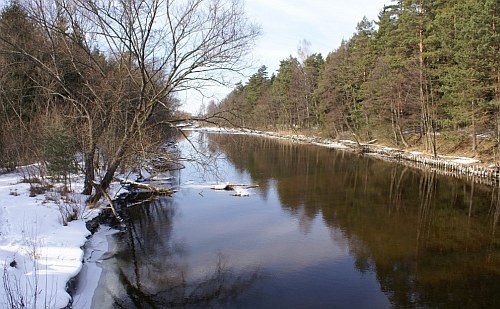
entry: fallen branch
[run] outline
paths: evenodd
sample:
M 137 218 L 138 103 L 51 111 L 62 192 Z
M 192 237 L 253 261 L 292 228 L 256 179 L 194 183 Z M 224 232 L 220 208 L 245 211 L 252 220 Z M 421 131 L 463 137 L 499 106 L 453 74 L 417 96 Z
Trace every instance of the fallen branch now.
M 260 186 L 258 185 L 236 184 L 227 184 L 225 185 L 217 185 L 213 187 L 210 188 L 213 190 L 223 190 L 230 191 L 235 190 L 235 187 L 240 187 L 245 189 L 256 188 Z
M 123 223 L 123 220 L 119 214 L 117 212 L 113 204 L 113 202 L 111 198 L 108 193 L 104 190 L 103 191 L 97 182 L 93 182 L 95 190 L 100 190 L 102 194 L 108 202 L 115 218 L 119 221 L 120 225 L 124 224 Z
M 120 181 L 122 185 L 126 185 L 131 189 L 140 189 L 147 190 L 158 195 L 162 195 L 171 196 L 175 191 L 168 188 L 156 186 L 150 184 L 142 183 L 126 180 L 122 180 Z

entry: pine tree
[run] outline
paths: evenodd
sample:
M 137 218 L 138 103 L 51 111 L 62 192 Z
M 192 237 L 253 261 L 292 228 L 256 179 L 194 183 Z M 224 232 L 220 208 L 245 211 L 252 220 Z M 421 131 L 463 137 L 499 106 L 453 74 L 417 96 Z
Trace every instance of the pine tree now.
M 494 107 L 488 104 L 494 100 L 495 94 L 496 73 L 498 69 L 498 35 L 495 28 L 495 8 L 494 1 L 476 1 L 468 0 L 456 2 L 453 6 L 440 11 L 437 20 L 448 18 L 452 27 L 440 27 L 449 31 L 442 33 L 441 38 L 447 33 L 451 39 L 446 41 L 453 51 L 447 54 L 448 62 L 440 68 L 443 83 L 441 89 L 445 103 L 444 108 L 447 116 L 445 124 L 451 126 L 454 130 L 465 129 L 472 137 L 472 150 L 475 151 L 477 147 L 477 134 L 480 130 L 491 129 L 487 124 L 496 122 L 487 118 L 495 111 L 489 111 Z M 442 50 L 449 51 L 449 49 L 442 48 Z
M 349 95 L 345 91 L 346 87 L 344 84 L 345 76 L 343 67 L 346 62 L 348 51 L 347 43 L 344 41 L 338 49 L 328 55 L 325 62 L 324 67 L 321 73 L 315 95 L 318 99 L 319 104 L 321 125 L 332 137 L 337 138 L 347 130 L 346 124 L 348 124 L 349 104 L 346 104 L 346 99 Z
M 0 166 L 5 165 L 14 166 L 24 159 L 32 160 L 36 155 L 39 146 L 34 142 L 39 136 L 39 130 L 34 130 L 31 124 L 35 121 L 37 113 L 46 107 L 46 96 L 37 81 L 41 80 L 43 73 L 26 55 L 27 53 L 37 55 L 42 53 L 44 45 L 38 30 L 30 20 L 22 6 L 16 1 L 12 1 L 8 6 L 4 7 L 0 14 L 0 152 Z
M 296 92 L 298 90 L 294 87 L 298 82 L 296 78 L 300 69 L 299 61 L 291 55 L 289 58 L 280 62 L 280 66 L 272 85 L 272 90 L 273 104 L 277 107 L 279 123 L 286 128 L 293 128 L 298 126 L 299 116 L 297 110 L 298 106 Z
M 319 78 L 325 62 L 321 54 L 316 53 L 307 57 L 304 61 L 302 65 L 303 81 L 303 85 L 302 96 L 303 96 L 306 108 L 306 121 L 305 125 L 307 128 L 316 127 L 319 125 L 319 115 L 318 98 L 313 94 L 318 86 Z

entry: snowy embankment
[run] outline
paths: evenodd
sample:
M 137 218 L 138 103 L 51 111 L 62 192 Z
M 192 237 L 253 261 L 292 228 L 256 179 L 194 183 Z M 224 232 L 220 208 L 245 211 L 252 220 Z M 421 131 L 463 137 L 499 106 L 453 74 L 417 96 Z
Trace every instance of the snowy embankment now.
M 420 152 L 410 151 L 405 151 L 401 149 L 392 148 L 380 145 L 364 143 L 360 144 L 350 140 L 335 140 L 316 137 L 311 137 L 297 134 L 293 135 L 274 132 L 243 129 L 222 128 L 214 127 L 204 127 L 202 128 L 182 128 L 185 130 L 192 130 L 215 133 L 238 134 L 242 134 L 262 136 L 284 140 L 310 144 L 331 148 L 366 154 L 389 160 L 396 160 L 403 163 L 424 168 L 431 168 L 436 171 L 443 174 L 455 176 L 465 175 L 473 177 L 476 181 L 488 184 L 493 184 L 497 183 L 500 177 L 500 169 L 494 164 L 487 165 L 474 158 L 453 156 L 438 155 L 437 157 Z
M 58 194 L 55 187 L 43 193 L 33 191 L 33 185 L 23 182 L 23 175 L 19 172 L 0 175 L 0 268 L 2 272 L 2 287 L 0 291 L 0 308 L 65 308 L 72 299 L 67 291 L 68 282 L 80 272 L 84 255 L 83 247 L 90 233 L 86 227 L 86 221 L 98 215 L 99 210 L 86 208 L 85 197 L 75 193 Z M 80 179 L 72 183 L 72 192 L 80 192 L 82 188 Z M 70 211 L 77 214 L 70 220 L 66 220 Z

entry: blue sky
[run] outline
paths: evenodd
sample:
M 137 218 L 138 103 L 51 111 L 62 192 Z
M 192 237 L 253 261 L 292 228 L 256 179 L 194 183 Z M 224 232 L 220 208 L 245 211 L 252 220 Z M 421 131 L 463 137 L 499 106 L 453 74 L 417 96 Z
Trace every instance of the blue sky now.
M 246 75 L 252 75 L 262 65 L 267 65 L 269 74 L 278 69 L 280 61 L 286 59 L 289 55 L 297 56 L 297 48 L 302 40 L 310 41 L 310 52 L 315 53 L 321 53 L 324 57 L 339 46 L 342 40 L 350 38 L 355 31 L 357 23 L 365 16 L 370 20 L 376 20 L 379 13 L 384 5 L 392 4 L 390 0 L 246 0 L 245 4 L 247 13 L 250 19 L 261 26 L 262 35 L 257 42 L 253 52 L 252 60 L 255 67 L 247 71 Z M 215 88 L 207 90 L 207 97 L 203 98 L 195 94 L 187 94 L 180 97 L 181 101 L 184 102 L 182 109 L 192 113 L 198 112 L 202 103 L 208 104 L 209 100 L 221 101 L 232 89 Z M 246 76 L 236 76 L 233 83 L 246 82 Z

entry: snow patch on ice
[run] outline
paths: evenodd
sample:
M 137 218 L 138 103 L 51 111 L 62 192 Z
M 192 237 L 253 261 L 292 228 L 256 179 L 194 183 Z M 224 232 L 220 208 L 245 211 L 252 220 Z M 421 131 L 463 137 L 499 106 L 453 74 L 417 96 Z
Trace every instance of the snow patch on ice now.
M 211 188 L 215 190 L 225 190 L 225 189 L 229 184 L 229 182 L 224 182 L 226 183 L 220 183 L 212 185 Z
M 193 181 L 188 181 L 180 186 L 180 189 L 211 189 L 217 191 L 223 191 L 228 192 L 226 191 L 234 192 L 230 195 L 237 196 L 250 196 L 252 193 L 250 188 L 255 186 L 241 185 L 235 185 L 228 182 L 215 182 L 197 183 Z
M 237 196 L 250 196 L 250 193 L 248 189 L 241 187 L 236 186 L 232 189 L 236 192 L 232 195 Z

